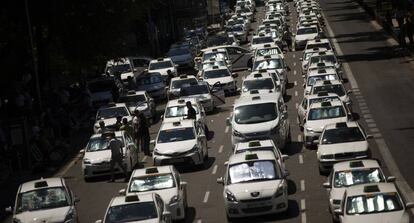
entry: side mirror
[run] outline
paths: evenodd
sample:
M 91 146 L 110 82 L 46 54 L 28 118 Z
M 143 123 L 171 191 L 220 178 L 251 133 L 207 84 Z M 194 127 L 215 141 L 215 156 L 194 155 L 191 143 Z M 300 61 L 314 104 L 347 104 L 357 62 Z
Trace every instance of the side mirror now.
M 219 184 L 220 184 L 224 185 L 224 181 L 223 177 L 219 177 L 221 178 L 217 178 L 216 182 Z
M 405 205 L 407 209 L 409 209 L 414 208 L 414 203 L 412 202 L 407 202 Z
M 175 64 L 174 67 L 177 68 L 180 66 L 177 64 Z
M 282 116 L 285 120 L 288 116 L 288 112 L 287 111 L 283 111 Z
M 181 181 L 180 186 L 182 187 L 186 187 L 187 186 L 187 182 L 183 181 Z
M 232 77 L 235 78 L 239 77 L 238 76 L 238 73 L 232 73 Z
M 102 223 L 104 221 L 100 220 L 96 220 L 98 221 L 95 221 L 95 223 Z
M 228 161 L 226 161 L 225 163 L 224 161 L 224 166 L 227 166 L 228 165 Z
M 366 138 L 368 139 L 372 139 L 373 137 L 373 135 L 367 135 Z
M 396 178 L 395 176 L 388 176 L 387 179 L 388 182 L 395 182 Z
M 281 157 L 283 161 L 290 159 L 289 158 L 289 156 L 287 155 L 282 155 Z
M 80 198 L 76 196 L 74 198 L 74 202 L 75 204 L 79 202 L 80 202 Z
M 162 214 L 164 218 L 170 218 L 171 216 L 171 212 L 167 211 L 164 211 Z
M 151 145 L 155 145 L 155 140 L 151 140 L 150 143 Z
M 168 92 L 169 90 L 169 86 L 166 86 L 165 88 Z
M 231 126 L 231 122 L 230 117 L 227 117 L 226 120 L 226 124 L 227 126 Z
M 331 184 L 329 182 L 325 182 L 324 184 L 323 182 L 323 187 L 329 189 L 327 188 L 331 188 Z
M 291 71 L 291 68 L 288 66 L 286 66 L 286 70 L 289 71 Z
M 86 150 L 84 149 L 83 149 L 79 151 L 79 154 L 84 155 Z
M 343 211 L 340 209 L 335 209 L 334 212 L 336 215 L 343 215 Z M 414 203 L 413 204 L 414 206 Z
M 251 73 L 252 69 L 253 68 L 248 68 L 248 72 L 249 70 Z
M 164 116 L 162 115 L 161 114 L 160 119 L 163 120 Z
M 144 72 L 148 72 L 148 69 L 144 69 Z
M 10 206 L 8 207 L 6 207 L 5 210 L 6 213 L 12 213 L 13 212 L 13 208 Z
M 120 195 L 126 195 L 126 189 L 120 189 L 118 193 Z
M 303 86 L 304 89 L 306 85 L 305 86 L 305 82 L 302 86 Z

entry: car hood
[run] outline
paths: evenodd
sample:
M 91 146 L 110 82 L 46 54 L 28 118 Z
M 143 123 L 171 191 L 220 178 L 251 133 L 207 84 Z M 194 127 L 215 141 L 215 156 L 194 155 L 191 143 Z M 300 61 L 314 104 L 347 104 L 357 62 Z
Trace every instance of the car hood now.
M 345 223 L 366 223 L 370 222 L 381 223 L 409 223 L 409 218 L 408 214 L 403 211 L 395 211 L 397 212 L 379 213 L 374 214 L 356 215 L 354 216 L 346 215 L 342 218 L 342 222 Z
M 130 77 L 133 78 L 134 77 L 134 73 L 132 72 L 125 72 L 127 73 L 122 73 L 120 76 L 122 81 L 123 80 L 127 80 L 129 76 Z
M 109 162 L 111 159 L 111 150 L 107 149 L 109 150 L 105 150 L 93 152 L 85 152 L 84 158 L 82 159 L 86 160 L 89 160 L 91 163 L 92 164 L 105 162 Z
M 165 204 L 169 204 L 171 200 L 172 197 L 178 194 L 178 191 L 176 187 L 167 189 L 160 190 L 156 190 L 141 192 L 138 193 L 138 195 L 149 194 L 151 194 L 155 192 L 159 195 L 160 195 L 163 200 Z
M 159 154 L 165 154 L 182 153 L 186 152 L 192 149 L 196 144 L 196 140 L 194 139 L 195 140 L 190 140 L 174 142 L 166 143 L 157 143 L 154 149 L 155 151 L 156 149 Z
M 147 109 L 148 108 L 148 104 L 147 103 L 143 103 L 138 106 L 139 107 L 133 106 L 129 106 L 128 109 L 130 112 L 134 112 L 137 108 L 138 111 L 142 111 Z
M 266 122 L 250 124 L 240 124 L 234 123 L 234 129 L 243 134 L 249 133 L 260 132 L 264 132 L 269 131 L 277 126 L 279 121 L 279 118 L 275 118 L 277 119 Z
M 354 152 L 363 152 L 368 150 L 368 142 L 366 141 L 359 141 L 357 142 L 338 143 L 334 144 L 319 144 L 318 147 L 318 153 L 323 154 L 343 153 Z
M 247 183 L 243 183 L 227 185 L 227 189 L 235 196 L 237 200 L 254 199 L 269 197 L 273 196 L 275 193 L 278 187 L 282 184 L 283 180 L 269 180 L 271 181 L 266 181 Z M 253 192 L 259 192 L 259 195 L 257 197 L 253 197 L 251 193 L 255 193 Z
M 215 83 L 220 82 L 222 84 L 226 84 L 232 82 L 233 82 L 233 78 L 230 76 L 226 76 L 228 77 L 214 78 L 204 79 L 204 81 L 205 81 L 211 86 L 213 86 Z
M 18 214 L 14 216 L 21 221 L 19 222 L 30 223 L 38 223 L 59 222 L 64 222 L 64 220 L 68 212 L 69 212 L 70 206 L 66 206 L 68 207 L 64 207 L 51 209 L 32 211 L 27 211 Z
M 295 39 L 297 41 L 301 41 L 314 39 L 316 38 L 318 34 L 308 34 L 304 35 L 297 35 Z
M 314 120 L 308 121 L 306 122 L 304 127 L 306 128 L 308 127 L 313 129 L 313 131 L 322 132 L 323 129 L 325 125 L 333 123 L 341 122 L 345 122 L 347 121 L 347 117 L 345 116 L 346 117 L 335 118 L 319 120 Z
M 112 91 L 104 91 L 100 92 L 97 92 L 91 93 L 91 100 L 94 101 L 108 100 L 112 100 L 113 96 L 111 92 Z

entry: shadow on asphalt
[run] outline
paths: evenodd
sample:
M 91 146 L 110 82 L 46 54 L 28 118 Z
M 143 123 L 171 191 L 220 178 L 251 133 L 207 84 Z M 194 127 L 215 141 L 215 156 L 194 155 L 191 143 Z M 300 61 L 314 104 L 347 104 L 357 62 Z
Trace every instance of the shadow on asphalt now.
M 292 95 L 290 95 L 286 94 L 283 98 L 284 98 L 285 103 L 289 102 L 292 98 Z
M 207 161 L 206 160 L 204 165 L 202 165 L 198 166 L 181 164 L 176 164 L 174 165 L 179 172 L 180 173 L 192 173 L 207 170 L 213 165 L 216 159 L 215 157 L 209 157 Z
M 207 134 L 206 132 L 207 140 L 209 141 L 213 139 L 215 135 L 215 132 L 211 130 L 209 130 Z
M 330 15 L 330 17 L 334 17 L 337 19 L 333 19 L 328 22 L 332 23 L 339 22 L 344 22 L 344 21 L 348 22 L 354 20 L 358 20 L 368 22 L 371 20 L 369 16 L 364 12 L 365 13 L 359 12 L 357 13 L 348 13 L 340 14 Z
M 241 219 L 237 219 L 230 221 L 233 222 L 247 223 L 256 222 L 271 222 L 285 220 L 295 218 L 300 215 L 300 211 L 299 206 L 297 201 L 293 200 L 288 200 L 288 211 L 284 213 L 275 214 L 271 215 L 261 216 L 249 217 Z
M 326 2 L 326 4 L 330 4 L 335 5 L 345 4 L 354 3 L 354 1 L 345 1 L 341 2 Z
M 356 5 L 346 5 L 348 6 L 335 7 L 323 10 L 326 11 L 335 11 L 350 10 L 354 10 L 358 8 L 360 6 Z
M 292 195 L 296 193 L 297 189 L 296 183 L 292 180 L 291 179 L 287 179 L 288 189 L 288 195 Z
M 191 223 L 195 222 L 196 213 L 196 209 L 193 207 L 187 207 L 186 214 L 185 212 L 186 217 L 185 215 L 185 221 L 183 222 L 187 223 Z
M 392 46 L 388 47 L 376 47 L 368 48 L 364 50 L 367 53 L 349 54 L 343 55 L 338 57 L 339 60 L 347 62 L 364 61 L 389 60 L 387 59 L 400 58 L 409 55 L 407 51 L 402 49 L 398 46 Z
M 285 149 L 284 148 L 283 153 L 290 156 L 300 153 L 301 153 L 303 147 L 303 143 L 302 142 L 298 142 L 292 141 L 287 147 L 287 149 Z

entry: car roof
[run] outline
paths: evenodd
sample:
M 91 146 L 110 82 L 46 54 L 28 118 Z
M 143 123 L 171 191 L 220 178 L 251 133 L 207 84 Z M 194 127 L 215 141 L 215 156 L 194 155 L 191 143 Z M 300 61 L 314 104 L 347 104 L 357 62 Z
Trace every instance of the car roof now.
M 193 104 L 197 104 L 197 99 L 193 98 L 188 98 L 182 99 L 184 98 L 179 98 L 177 99 L 169 100 L 166 106 L 167 107 L 165 108 L 170 107 L 181 105 L 186 105 L 186 102 L 190 101 L 192 105 Z
M 109 103 L 109 104 L 101 106 L 98 110 L 109 108 L 125 107 L 127 107 L 126 104 L 127 103 Z
M 316 86 L 331 85 L 338 85 L 338 84 L 342 85 L 342 82 L 339 80 L 332 80 L 328 81 L 331 83 L 327 84 L 327 81 L 323 80 L 318 80 L 318 82 L 317 80 L 313 86 L 316 87 Z
M 359 185 L 355 185 L 351 187 L 348 187 L 346 191 L 347 191 L 347 195 L 348 197 L 352 196 L 356 196 L 366 194 L 385 193 L 395 192 L 399 193 L 398 192 L 394 184 L 395 183 L 391 183 L 381 182 L 383 183 L 365 184 Z M 378 192 L 364 192 L 368 190 L 372 191 L 374 190 L 371 190 L 375 188 L 375 186 L 377 186 L 379 190 Z
M 357 160 L 340 162 L 333 165 L 333 170 L 336 171 L 343 171 L 357 169 L 376 168 L 380 168 L 379 162 L 377 160 L 369 159 L 364 159 L 362 160 Z
M 227 70 L 228 72 L 228 67 L 224 66 L 211 66 L 213 67 L 209 67 L 203 70 L 205 72 L 211 71 L 214 70 Z
M 249 93 L 251 94 L 242 94 L 234 103 L 234 108 L 238 107 L 239 106 L 256 104 L 260 104 L 272 102 L 273 103 L 278 103 L 278 98 L 279 100 L 278 94 L 271 93 L 267 93 L 253 94 Z
M 163 166 L 156 166 L 143 168 L 139 169 L 135 169 L 131 175 L 131 179 L 133 177 L 137 177 L 149 175 L 159 174 L 163 174 L 172 173 L 173 171 L 173 166 L 171 165 L 167 165 Z
M 146 91 L 137 91 L 131 90 L 129 91 L 128 91 L 121 96 L 121 97 L 125 97 L 139 95 L 145 95 Z
M 273 141 L 268 139 L 269 140 L 254 140 L 246 142 L 241 142 L 236 144 L 235 149 L 236 150 L 242 150 L 250 148 L 263 147 L 275 147 L 273 143 Z
M 358 123 L 355 121 L 346 121 L 348 122 L 334 123 L 333 123 L 325 125 L 325 129 L 329 129 L 346 128 L 359 127 Z
M 269 151 L 255 151 L 253 152 L 249 151 L 245 151 L 247 152 L 237 154 L 233 154 L 229 159 L 229 160 L 228 164 L 231 165 L 232 164 L 243 163 L 247 161 L 260 160 L 276 160 L 275 154 L 273 152 Z
M 154 201 L 154 193 L 150 193 L 146 194 L 138 194 L 140 195 L 134 194 L 126 196 L 119 196 L 113 197 L 109 205 L 110 207 L 114 206 L 118 206 L 127 204 L 136 203 L 147 202 Z M 132 197 L 133 196 L 138 196 L 138 199 L 140 200 L 126 202 L 126 198 L 128 197 Z
M 338 97 L 338 100 L 340 100 L 338 95 L 334 93 L 329 93 L 325 92 L 323 95 L 318 93 L 319 94 L 306 95 L 305 97 L 309 100 L 318 98 L 333 97 Z
M 277 54 L 272 54 L 274 55 L 259 56 L 256 57 L 255 61 L 259 61 L 271 59 L 283 59 L 283 57 L 281 55 Z
M 309 70 L 307 75 L 308 77 L 313 76 L 323 75 L 332 74 L 337 74 L 336 69 L 335 69 L 331 67 L 321 67 L 323 68 L 313 69 Z
M 116 134 L 115 135 L 116 137 L 120 137 L 123 136 L 123 132 L 125 131 L 121 130 L 119 131 L 108 131 L 112 133 L 112 132 Z M 90 138 L 91 139 L 100 138 L 104 136 L 102 135 L 106 133 L 95 133 L 97 134 L 93 134 Z
M 339 106 L 343 106 L 342 102 L 340 101 L 330 101 L 330 103 L 329 101 L 330 105 L 324 105 L 322 104 L 327 102 L 322 102 L 312 103 L 310 107 L 310 109 L 317 108 L 328 107 Z
M 311 57 L 321 56 L 330 55 L 334 55 L 336 57 L 335 53 L 331 50 L 329 50 L 325 48 L 319 48 L 319 50 L 316 50 L 318 51 L 313 53 L 312 52 Z
M 170 80 L 173 81 L 179 80 L 190 79 L 194 79 L 198 80 L 197 79 L 194 75 L 181 75 L 177 77 L 174 77 Z
M 228 46 L 229 45 L 221 45 L 219 46 L 215 46 L 206 48 L 201 50 L 204 53 L 211 53 L 215 52 L 212 50 L 217 50 L 217 52 L 226 52 L 228 51 L 224 48 Z
M 270 78 L 274 79 L 273 78 L 270 73 L 265 72 L 253 71 L 253 72 L 246 76 L 244 80 L 248 80 L 263 79 Z
M 161 58 L 155 59 L 150 61 L 150 63 L 156 63 L 164 61 L 171 61 L 172 62 L 171 58 L 167 57 L 163 58 Z
M 299 25 L 298 30 L 300 29 L 309 28 L 317 28 L 317 26 L 315 25 L 310 25 L 308 26 L 300 26 Z
M 189 127 L 194 128 L 194 120 L 190 119 L 185 119 L 175 122 L 163 122 L 161 126 L 160 130 L 177 129 L 182 128 L 187 128 Z
M 64 180 L 63 178 L 59 177 L 54 177 L 50 178 L 42 178 L 35 180 L 29 181 L 22 184 L 21 184 L 19 192 L 22 193 L 29 191 L 35 190 L 41 188 L 61 187 L 65 185 Z
M 306 43 L 308 44 L 312 44 L 325 43 L 329 43 L 330 45 L 330 41 L 328 39 L 324 38 L 322 39 L 316 39 L 310 40 Z

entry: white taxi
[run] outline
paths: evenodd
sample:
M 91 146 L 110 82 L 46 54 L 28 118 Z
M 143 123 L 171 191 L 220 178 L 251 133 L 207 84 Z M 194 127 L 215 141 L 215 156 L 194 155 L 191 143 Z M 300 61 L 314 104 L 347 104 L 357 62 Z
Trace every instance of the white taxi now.
M 196 165 L 204 165 L 208 158 L 208 151 L 206 134 L 205 134 L 203 126 L 193 120 L 184 120 L 177 122 L 164 122 L 161 126 L 156 141 L 152 140 L 151 143 L 155 144 L 153 152 L 153 161 L 155 165 L 173 164 L 180 163 Z
M 206 131 L 207 129 L 207 121 L 205 112 L 204 108 L 200 103 L 199 101 L 193 98 L 188 98 L 190 99 L 180 99 L 170 100 L 166 105 L 164 114 L 162 118 L 164 122 L 173 122 L 182 120 L 186 118 L 187 116 L 188 108 L 187 110 L 186 102 L 190 102 L 192 106 L 196 112 L 196 121 L 199 123 L 203 126 Z
M 257 49 L 262 47 L 266 44 L 273 44 L 275 41 L 272 36 L 273 35 L 267 34 L 261 33 L 261 34 L 253 36 L 250 45 L 250 49 L 252 52 Z
M 198 82 L 197 78 L 193 75 L 188 75 L 184 74 L 177 77 L 172 78 L 170 82 L 170 86 L 167 87 L 167 90 L 168 100 L 171 100 L 179 97 L 180 95 L 181 88 L 183 85 L 190 84 L 194 84 L 198 83 Z
M 305 82 L 303 85 L 304 89 L 304 93 L 305 95 L 309 94 L 311 90 L 313 85 L 318 81 L 323 81 L 327 80 L 330 81 L 339 80 L 339 76 L 337 73 L 335 68 L 331 67 L 324 67 L 326 68 L 322 68 L 309 70 L 306 76 Z
M 242 84 L 242 94 L 249 94 L 251 90 L 255 90 L 259 92 L 259 93 L 263 92 L 264 93 L 270 93 L 281 94 L 282 92 L 282 87 L 280 81 L 278 82 L 269 74 L 266 72 L 261 72 L 255 71 L 248 75 L 247 75 Z
M 170 210 L 172 220 L 181 220 L 186 218 L 186 210 L 188 205 L 187 200 L 187 183 L 181 180 L 180 175 L 173 165 L 167 165 L 169 166 L 149 167 L 142 169 L 136 169 L 132 174 L 126 190 L 124 189 L 120 190 L 120 194 L 129 196 L 135 194 L 139 196 L 147 194 L 156 193 L 161 197 Z
M 308 40 L 312 40 L 316 38 L 319 34 L 319 30 L 317 26 L 315 25 L 312 25 L 308 26 L 299 26 L 295 35 L 295 49 L 297 50 L 305 48 L 306 45 Z
M 336 94 L 332 93 L 322 92 L 317 93 L 319 94 L 311 95 L 305 95 L 302 101 L 298 106 L 298 118 L 299 124 L 302 128 L 303 126 L 304 120 L 307 114 L 308 108 L 314 103 L 329 101 L 340 101 L 340 99 Z
M 253 216 L 286 212 L 288 209 L 288 201 L 287 182 L 286 178 L 288 173 L 283 170 L 278 163 L 274 153 L 270 151 L 257 151 L 253 152 L 246 152 L 232 155 L 227 163 L 227 169 L 224 177 L 217 179 L 217 182 L 224 185 L 223 196 L 227 216 L 229 219 L 249 216 Z
M 168 76 L 168 71 L 173 72 L 171 73 L 175 76 L 177 76 L 178 73 L 177 70 L 178 65 L 174 64 L 174 62 L 170 59 L 172 58 L 158 58 L 160 59 L 152 60 L 150 63 L 148 67 L 148 72 L 153 73 L 160 73 L 164 80 L 166 80 Z
M 96 115 L 94 127 L 94 133 L 97 133 L 101 131 L 100 129 L 99 122 L 102 121 L 106 124 L 105 125 L 106 129 L 115 130 L 116 128 L 115 124 L 116 124 L 117 119 L 115 119 L 119 116 L 123 117 L 121 118 L 126 118 L 130 123 L 132 120 L 132 114 L 125 103 L 111 103 L 107 105 L 99 108 Z
M 349 96 L 352 92 L 352 90 L 350 90 L 346 91 L 344 86 L 340 80 L 319 80 L 315 82 L 310 91 L 310 94 L 317 94 L 320 92 L 324 92 L 333 93 L 337 94 L 343 103 L 347 105 L 348 109 L 351 110 L 352 102 Z
M 235 94 L 237 91 L 237 87 L 235 78 L 237 78 L 239 74 L 235 73 L 231 73 L 227 67 L 228 66 L 215 66 L 208 68 L 204 69 L 201 73 L 200 78 L 206 82 L 211 86 L 212 86 L 217 83 L 219 83 L 222 88 L 225 92 L 226 93 L 231 94 Z
M 132 90 L 123 95 L 119 98 L 119 101 L 126 104 L 131 114 L 136 110 L 143 113 L 145 117 L 149 120 L 153 120 L 155 118 L 156 112 L 156 106 L 153 98 L 149 96 L 149 94 L 145 91 L 134 91 Z

